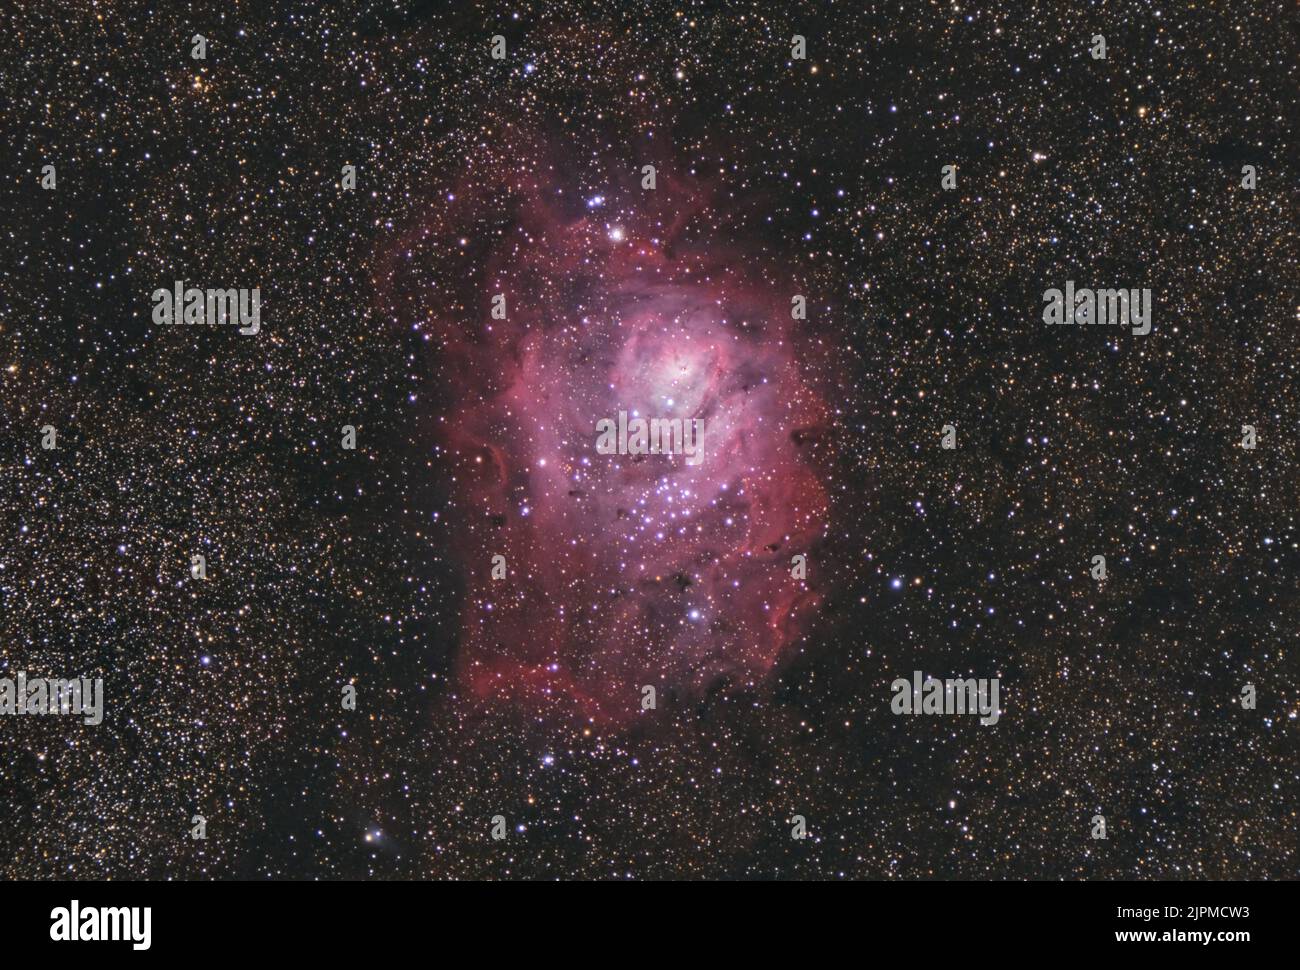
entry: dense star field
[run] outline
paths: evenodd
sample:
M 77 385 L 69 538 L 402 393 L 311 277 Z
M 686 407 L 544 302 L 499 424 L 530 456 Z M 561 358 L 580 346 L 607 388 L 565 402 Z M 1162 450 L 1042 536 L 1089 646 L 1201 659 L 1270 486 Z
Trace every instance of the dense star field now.
M 1292 2 L 755 4 L 590 2 L 457 5 L 377 1 L 353 5 L 20 3 L 0 14 L 0 677 L 103 678 L 103 721 L 17 713 L 0 717 L 0 876 L 7 878 L 1295 878 L 1300 872 L 1300 453 L 1300 247 L 1297 242 L 1300 16 Z M 1151 328 L 1044 325 L 1045 290 L 1074 286 L 1152 290 Z M 1000 717 L 898 715 L 891 683 L 914 675 L 998 679 Z M 260 329 L 158 323 L 152 293 L 182 287 L 260 289 Z M 596 423 L 621 414 L 703 421 L 698 456 L 598 452 Z

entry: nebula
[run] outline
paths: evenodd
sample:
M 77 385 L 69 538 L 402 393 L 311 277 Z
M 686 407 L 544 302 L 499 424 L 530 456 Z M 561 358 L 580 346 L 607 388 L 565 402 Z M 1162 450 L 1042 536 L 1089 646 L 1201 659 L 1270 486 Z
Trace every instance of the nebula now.
M 479 272 L 466 291 L 477 305 L 466 322 L 432 301 L 428 306 L 451 402 L 438 424 L 440 443 L 453 482 L 455 547 L 467 581 L 456 667 L 460 690 L 473 701 L 515 703 L 530 713 L 568 713 L 601 724 L 621 724 L 641 714 L 646 685 L 656 687 L 656 705 L 693 702 L 720 685 L 759 690 L 802 636 L 821 598 L 815 571 L 792 570 L 792 558 L 809 553 L 829 524 L 826 486 L 806 453 L 828 423 L 827 407 L 805 376 L 817 357 L 790 309 L 798 289 L 734 233 L 709 188 L 688 180 L 661 177 L 654 191 L 633 182 L 590 194 L 559 178 L 538 180 L 509 203 L 509 218 L 479 259 Z M 600 421 L 618 421 L 620 415 L 692 423 L 704 431 L 695 454 L 601 454 L 596 448 Z M 413 260 L 435 259 L 428 227 L 408 233 L 389 265 L 389 302 Z M 482 198 L 456 200 L 438 224 L 448 246 L 462 245 Z

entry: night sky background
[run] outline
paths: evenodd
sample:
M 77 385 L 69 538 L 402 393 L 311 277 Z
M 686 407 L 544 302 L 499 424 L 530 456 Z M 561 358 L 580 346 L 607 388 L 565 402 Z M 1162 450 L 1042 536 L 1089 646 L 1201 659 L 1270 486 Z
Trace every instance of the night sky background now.
M 0 22 L 0 676 L 104 677 L 105 722 L 31 716 L 0 719 L 0 876 L 12 878 L 878 878 L 1295 878 L 1300 872 L 1300 584 L 1300 249 L 1297 245 L 1300 18 L 1293 3 L 582 3 L 503 4 L 14 4 Z M 670 399 L 710 422 L 702 464 L 595 454 L 594 421 Z M 1001 677 L 1001 720 L 892 715 L 890 683 L 919 669 L 935 676 Z M 173 284 L 261 288 L 261 332 L 154 325 L 150 292 Z M 1153 332 L 1043 325 L 1043 291 L 1065 285 L 1152 288 Z M 807 320 L 790 319 L 793 294 L 807 295 Z M 189 577 L 192 554 L 206 556 L 208 580 Z M 807 37 L 807 60 L 791 60 L 791 35 Z M 943 425 L 957 426 L 958 449 L 939 448 Z M 790 577 L 792 555 L 808 555 L 807 579 Z M 189 57 L 194 33 L 208 38 L 206 61 Z M 41 426 L 58 428 L 59 448 L 41 449 Z M 1093 34 L 1106 36 L 1108 59 L 1088 56 Z M 507 295 L 507 319 L 489 316 L 493 294 Z M 1093 815 L 1106 816 L 1109 839 L 1090 838 Z

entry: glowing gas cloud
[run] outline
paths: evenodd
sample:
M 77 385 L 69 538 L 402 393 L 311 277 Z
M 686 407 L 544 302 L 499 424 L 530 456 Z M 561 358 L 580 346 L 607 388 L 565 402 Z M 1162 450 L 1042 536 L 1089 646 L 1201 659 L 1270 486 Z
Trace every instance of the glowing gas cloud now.
M 472 699 L 618 724 L 640 715 L 647 686 L 654 686 L 659 704 L 689 702 L 718 685 L 760 689 L 802 635 L 820 600 L 816 571 L 792 570 L 792 556 L 806 554 L 828 527 L 828 496 L 806 445 L 827 423 L 827 406 L 805 377 L 813 345 L 790 310 L 798 287 L 768 263 L 705 186 L 661 174 L 653 191 L 634 181 L 592 189 L 541 165 L 506 200 L 462 199 L 442 205 L 436 228 L 416 228 L 394 249 L 386 296 L 402 291 L 406 316 L 428 313 L 433 352 L 446 378 L 449 407 L 438 416 L 439 450 L 452 480 L 455 547 L 466 582 L 456 668 L 462 692 Z M 412 262 L 442 259 L 432 239 L 466 263 L 463 306 L 414 293 Z M 469 229 L 483 205 L 503 213 L 486 244 Z

